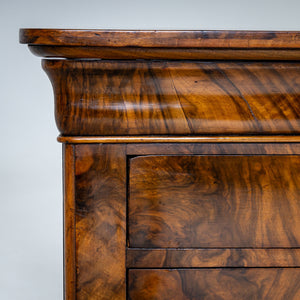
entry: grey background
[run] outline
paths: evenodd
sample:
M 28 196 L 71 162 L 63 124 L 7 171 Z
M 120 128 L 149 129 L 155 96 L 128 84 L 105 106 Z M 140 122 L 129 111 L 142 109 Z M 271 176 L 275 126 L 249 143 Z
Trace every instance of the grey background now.
M 62 204 L 61 145 L 56 142 L 57 132 L 54 121 L 53 110 L 53 95 L 50 82 L 40 67 L 40 58 L 34 57 L 28 50 L 26 46 L 18 44 L 18 31 L 19 27 L 66 28 L 105 28 L 136 29 L 240 29 L 263 30 L 300 30 L 299 14 L 300 8 L 300 0 L 271 1 L 251 0 L 170 1 L 157 0 L 145 1 L 59 0 L 46 1 L 42 0 L 17 1 L 11 0 L 0 0 L 1 55 L 0 66 L 1 101 L 0 106 L 1 144 L 0 151 L 0 238 L 0 300 L 48 300 L 62 299 Z

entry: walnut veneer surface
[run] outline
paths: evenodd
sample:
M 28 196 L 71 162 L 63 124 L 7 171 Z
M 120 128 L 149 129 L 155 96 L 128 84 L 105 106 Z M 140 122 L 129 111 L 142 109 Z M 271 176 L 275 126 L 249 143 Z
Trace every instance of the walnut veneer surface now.
M 65 299 L 136 299 L 300 299 L 300 32 L 226 31 L 143 31 L 107 30 L 20 29 L 20 42 L 27 44 L 33 53 L 44 58 L 42 64 L 52 83 L 55 97 L 55 116 L 60 135 L 58 139 L 63 143 L 64 167 L 64 263 Z

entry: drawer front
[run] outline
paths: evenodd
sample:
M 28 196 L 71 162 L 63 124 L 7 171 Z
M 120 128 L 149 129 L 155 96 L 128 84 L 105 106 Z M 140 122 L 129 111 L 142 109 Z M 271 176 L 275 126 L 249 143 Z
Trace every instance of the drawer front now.
M 128 213 L 129 247 L 162 248 L 166 247 L 224 248 L 291 248 L 300 246 L 300 161 L 299 156 L 287 155 L 280 155 L 266 156 L 262 155 L 244 156 L 235 155 L 217 156 L 141 156 L 130 159 L 130 169 Z
M 241 269 L 236 269 L 211 269 L 151 270 L 141 270 L 135 269 L 129 270 L 129 285 L 128 289 L 129 299 L 134 300 L 141 300 L 145 299 L 150 300 L 163 300 L 218 299 L 234 300 L 239 299 L 260 300 L 264 299 L 275 300 L 287 300 L 300 299 L 300 268 L 285 268 L 275 269 L 277 268 Z

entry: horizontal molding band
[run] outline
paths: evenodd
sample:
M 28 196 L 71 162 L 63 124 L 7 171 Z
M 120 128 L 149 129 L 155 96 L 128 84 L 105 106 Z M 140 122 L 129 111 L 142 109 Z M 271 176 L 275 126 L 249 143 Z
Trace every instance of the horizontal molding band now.
M 300 143 L 300 136 L 58 136 L 57 141 L 63 143 L 81 144 L 104 143 Z
M 122 47 L 116 48 L 112 47 L 72 46 L 57 46 L 29 45 L 30 51 L 35 55 L 40 57 L 51 58 L 85 59 L 125 59 L 131 60 L 140 59 L 151 60 L 155 59 L 174 60 L 257 60 L 280 60 L 284 61 L 295 60 L 295 61 L 300 59 L 300 49 L 212 49 L 184 48 L 156 48 Z
M 43 60 L 43 67 L 50 79 L 54 88 L 56 125 L 63 136 L 213 136 L 221 136 L 300 135 L 300 112 L 299 107 L 300 87 L 298 83 L 300 63 L 266 62 L 214 62 L 186 61 L 141 61 L 57 60 Z
M 126 268 L 198 268 L 231 267 L 300 267 L 300 248 L 288 249 L 233 249 L 149 249 L 127 248 L 127 257 Z

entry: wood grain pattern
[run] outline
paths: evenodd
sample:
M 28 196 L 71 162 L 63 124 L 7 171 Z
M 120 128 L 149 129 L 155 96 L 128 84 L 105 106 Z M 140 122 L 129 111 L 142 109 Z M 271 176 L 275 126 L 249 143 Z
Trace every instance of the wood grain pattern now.
M 282 136 L 278 135 L 274 136 L 173 136 L 175 137 L 169 136 L 113 136 L 115 137 L 107 136 L 109 137 L 101 136 L 64 136 L 60 135 L 57 140 L 62 143 L 82 144 L 97 143 L 124 143 L 128 144 L 137 143 L 152 143 L 150 144 L 157 143 L 300 143 L 300 136 Z M 176 150 L 176 145 L 173 149 Z M 139 145 L 142 147 L 144 145 Z M 147 144 L 146 147 L 147 150 Z
M 130 247 L 173 248 L 179 247 L 222 248 L 253 248 L 276 247 L 283 248 L 300 247 L 300 161 L 299 156 L 147 156 L 134 158 L 130 160 L 129 230 L 129 239 Z
M 110 61 L 44 60 L 43 66 L 50 78 L 54 88 L 57 126 L 63 135 L 180 135 L 219 134 L 296 134 L 300 132 L 300 106 L 298 100 L 300 96 L 300 63 L 265 62 L 261 63 L 253 62 L 178 62 Z
M 232 299 L 253 299 L 281 300 L 300 299 L 300 36 L 300 32 L 232 31 L 173 31 L 20 29 L 20 42 L 28 44 L 31 51 L 38 56 L 61 58 L 43 60 L 43 67 L 52 82 L 55 98 L 55 115 L 64 149 L 64 274 L 66 300 L 123 299 L 143 300 Z
M 29 44 L 30 50 L 36 55 L 44 57 L 48 57 L 114 59 L 164 59 L 168 60 L 173 59 L 234 60 L 300 60 L 300 32 L 268 31 L 190 31 L 132 30 L 69 30 L 57 29 L 20 29 L 20 42 Z
M 173 47 L 180 48 L 184 47 L 197 48 L 243 48 L 247 49 L 256 48 L 300 48 L 300 33 L 296 31 L 213 31 L 207 30 L 203 31 L 175 30 L 170 31 L 166 30 L 96 30 L 62 29 L 50 29 L 28 28 L 26 29 L 20 29 L 20 43 L 41 45 L 76 46 L 124 47 L 128 46 L 133 47 Z
M 126 162 L 124 149 L 124 145 L 76 145 L 76 152 L 76 253 L 77 279 L 77 299 L 125 299 L 126 274 L 125 267 L 126 228 Z
M 185 270 L 129 270 L 129 299 L 134 300 L 162 300 L 215 299 L 234 300 L 238 299 L 249 300 L 295 300 L 300 299 L 300 268 L 288 269 L 281 268 L 279 269 L 250 269 L 207 269 L 193 270 L 189 269 Z
M 231 143 L 182 143 L 173 141 L 175 143 L 153 143 L 127 144 L 126 150 L 128 155 L 134 156 L 141 155 L 223 155 L 274 155 L 276 154 L 281 155 L 300 154 L 300 143 L 251 143 L 249 142 L 241 143 Z M 241 136 L 241 142 L 243 139 Z
M 127 253 L 126 262 L 127 268 L 200 268 L 223 267 L 300 267 L 300 249 L 217 249 L 144 249 L 128 248 Z
M 76 300 L 76 272 L 75 233 L 75 162 L 74 145 L 68 145 L 63 145 L 63 159 L 64 193 L 64 300 Z
M 84 46 L 56 46 L 34 45 L 30 44 L 29 48 L 32 53 L 37 56 L 49 58 L 55 57 L 59 58 L 80 59 L 161 59 L 170 60 L 174 59 L 181 60 L 283 60 L 300 60 L 300 49 L 240 49 L 220 49 L 212 48 L 208 49 L 198 48 L 157 48 L 127 47 L 106 47 Z

